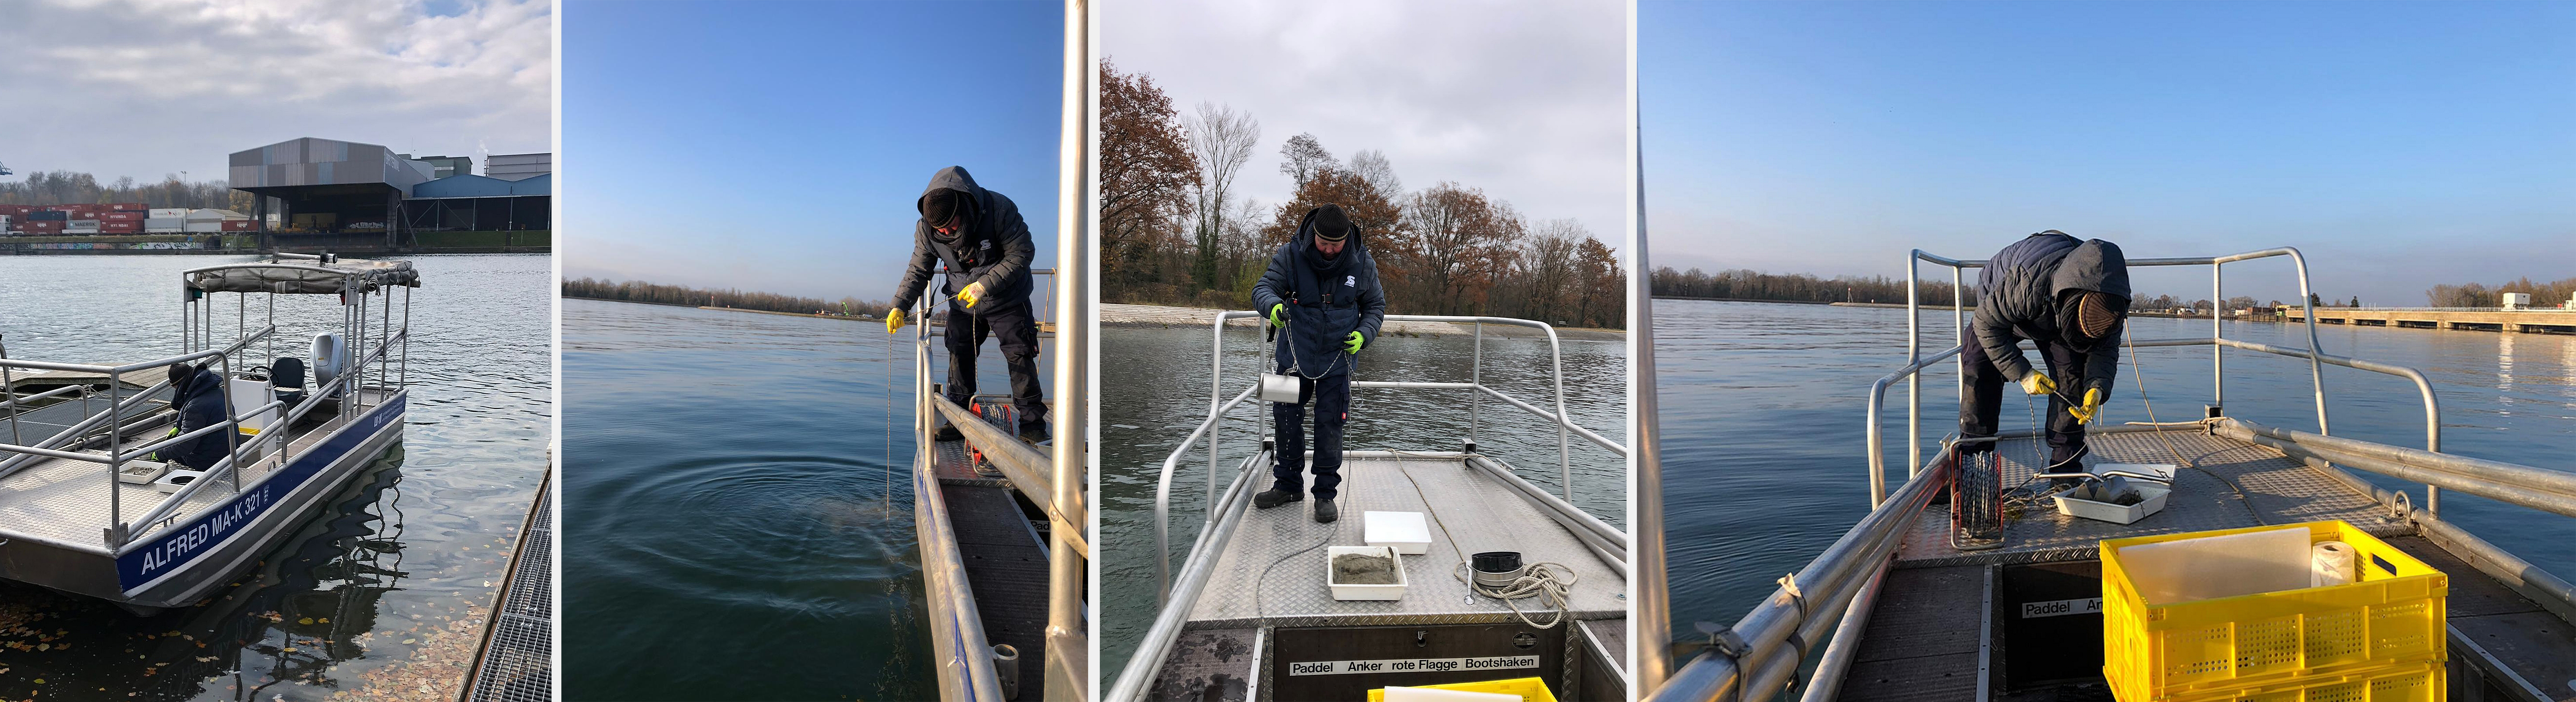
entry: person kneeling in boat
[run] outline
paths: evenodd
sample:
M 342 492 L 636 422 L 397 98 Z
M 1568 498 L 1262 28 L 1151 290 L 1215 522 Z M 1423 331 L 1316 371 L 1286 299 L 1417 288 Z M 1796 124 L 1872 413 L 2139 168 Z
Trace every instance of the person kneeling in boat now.
M 916 203 L 920 213 L 910 265 L 900 281 L 886 319 L 888 333 L 897 333 L 904 324 L 904 311 L 917 301 L 939 264 L 945 263 L 948 272 L 941 293 L 950 297 L 944 341 L 950 357 L 946 399 L 967 408 L 976 392 L 976 359 L 985 337 L 997 335 L 1009 375 L 1020 439 L 1033 443 L 1049 441 L 1047 409 L 1037 370 L 1038 330 L 1029 298 L 1034 288 L 1030 268 L 1035 249 L 1028 227 L 1013 202 L 1001 194 L 979 187 L 962 167 L 952 166 L 938 171 Z M 961 432 L 942 417 L 935 439 L 945 441 L 960 439 Z
M 1306 442 L 1302 432 L 1306 402 L 1315 404 L 1313 474 L 1314 520 L 1333 523 L 1339 515 L 1333 503 L 1341 478 L 1343 428 L 1348 419 L 1350 374 L 1356 355 L 1379 334 L 1385 303 L 1374 262 L 1362 244 L 1357 227 L 1338 205 L 1326 204 L 1308 211 L 1291 240 L 1279 249 L 1252 293 L 1253 302 L 1270 324 L 1281 329 L 1276 342 L 1277 373 L 1298 378 L 1298 401 L 1273 403 L 1274 428 L 1278 438 L 1273 488 L 1254 495 L 1255 507 L 1268 508 L 1304 499 L 1303 470 Z
M 2045 437 L 2051 449 L 2050 463 L 2041 473 L 2083 472 L 2082 460 L 2088 453 L 2085 426 L 2097 418 L 2116 378 L 2120 344 L 2131 293 L 2124 255 L 2117 245 L 2100 239 L 2082 240 L 2053 229 L 2031 235 L 1997 252 L 1980 272 L 1971 337 L 1962 350 L 1963 371 L 1968 389 L 1960 410 L 1960 434 L 1968 440 L 1996 435 L 2004 384 L 2014 381 L 2028 395 L 2049 395 Z M 2035 370 L 2017 347 L 2023 339 L 2033 340 L 2048 363 L 2048 373 Z M 1963 460 L 1992 460 L 1993 442 L 1962 443 Z

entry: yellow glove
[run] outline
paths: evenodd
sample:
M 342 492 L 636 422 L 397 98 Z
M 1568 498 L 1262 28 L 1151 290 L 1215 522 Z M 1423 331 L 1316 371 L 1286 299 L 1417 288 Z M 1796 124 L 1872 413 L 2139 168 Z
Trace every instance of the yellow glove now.
M 2019 382 L 2027 395 L 2047 395 L 2055 392 L 2057 388 L 2053 381 L 2044 373 L 2034 369 Z
M 973 308 L 979 301 L 985 289 L 980 281 L 967 286 L 957 294 L 957 298 L 964 303 L 965 308 Z
M 1354 331 L 1349 333 L 1344 343 L 1347 353 L 1354 354 L 1358 353 L 1362 348 L 1365 342 L 1365 338 L 1361 332 Z
M 1270 311 L 1269 320 L 1275 327 L 1284 328 L 1287 322 L 1284 317 L 1284 304 L 1274 304 Z
M 2088 424 L 2097 419 L 2104 400 L 2102 391 L 2098 388 L 2087 390 L 2083 402 L 2080 406 L 2069 408 L 2070 414 L 2076 418 L 2080 424 Z
M 889 309 L 889 311 L 886 316 L 886 327 L 889 334 L 899 333 L 899 331 L 904 325 L 904 312 L 899 308 Z

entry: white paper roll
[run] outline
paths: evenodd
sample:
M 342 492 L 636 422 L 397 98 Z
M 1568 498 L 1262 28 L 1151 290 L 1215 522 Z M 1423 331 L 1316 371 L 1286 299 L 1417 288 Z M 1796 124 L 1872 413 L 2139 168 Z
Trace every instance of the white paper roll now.
M 1518 695 L 1450 690 L 1431 688 L 1399 687 L 1384 687 L 1383 702 L 1520 702 L 1523 698 Z
M 2349 544 L 2338 541 L 2325 541 L 2312 546 L 2312 587 L 2319 587 L 2348 584 L 2357 580 L 2356 574 L 2357 553 Z

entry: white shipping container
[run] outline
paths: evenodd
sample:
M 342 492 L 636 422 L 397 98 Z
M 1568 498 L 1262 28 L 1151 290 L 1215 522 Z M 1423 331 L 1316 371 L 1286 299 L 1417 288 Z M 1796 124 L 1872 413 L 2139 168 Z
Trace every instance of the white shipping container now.
M 162 229 L 177 231 L 184 225 L 185 221 L 179 218 L 149 218 L 144 221 L 144 226 L 147 230 Z
M 155 219 L 173 219 L 184 218 L 189 211 L 185 208 L 154 208 L 148 210 L 147 217 Z
M 2517 293 L 2510 292 L 2502 294 L 2503 308 L 2508 309 L 2522 309 L 2530 306 L 2533 297 L 2528 293 Z
M 242 219 L 249 219 L 246 215 L 229 210 L 208 208 L 188 211 L 184 218 L 190 221 L 218 221 Z
M 147 227 L 142 231 L 147 234 L 168 234 L 183 233 L 181 228 L 177 226 L 163 228 Z
M 183 228 L 186 233 L 218 233 L 222 231 L 222 221 L 189 221 Z

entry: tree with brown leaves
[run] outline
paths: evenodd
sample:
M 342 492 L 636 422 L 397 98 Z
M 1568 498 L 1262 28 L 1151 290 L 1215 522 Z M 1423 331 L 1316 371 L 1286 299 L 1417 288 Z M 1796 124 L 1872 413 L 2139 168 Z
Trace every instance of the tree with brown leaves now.
M 1483 311 L 1491 287 L 1512 268 L 1518 253 L 1517 245 L 1527 229 L 1522 217 L 1507 204 L 1487 198 L 1480 189 L 1465 187 L 1453 182 L 1443 182 L 1410 196 L 1404 205 L 1402 223 L 1412 250 L 1404 252 L 1416 277 L 1412 282 L 1420 287 L 1409 296 L 1431 303 L 1435 314 L 1459 314 Z
M 1146 74 L 1118 74 L 1110 60 L 1102 59 L 1099 94 L 1099 197 L 1102 285 L 1110 290 L 1133 289 L 1148 285 L 1175 286 L 1187 281 L 1156 280 L 1169 276 L 1169 269 L 1154 259 L 1182 252 L 1180 235 L 1191 206 L 1191 192 L 1202 183 L 1181 121 L 1169 98 Z

